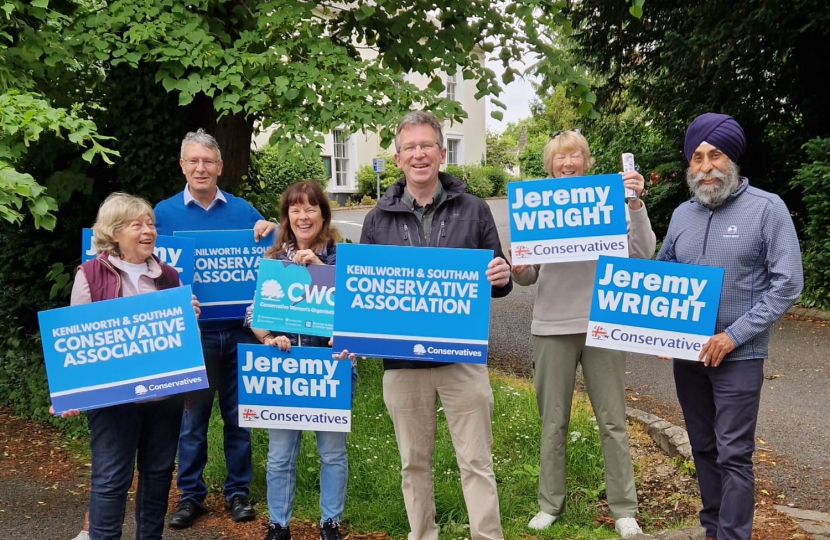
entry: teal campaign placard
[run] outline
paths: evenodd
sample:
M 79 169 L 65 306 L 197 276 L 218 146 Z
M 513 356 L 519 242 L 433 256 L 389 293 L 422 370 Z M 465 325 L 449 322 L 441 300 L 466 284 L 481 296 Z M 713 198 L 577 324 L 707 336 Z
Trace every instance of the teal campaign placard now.
M 332 333 L 334 315 L 335 267 L 321 264 L 303 266 L 286 261 L 263 259 L 260 263 L 256 292 L 253 307 L 253 328 L 262 329 L 285 333 L 294 333 L 330 337 Z
M 243 230 L 175 231 L 174 237 L 192 238 L 195 242 L 193 286 L 194 292 L 199 300 L 202 311 L 200 317 L 201 321 L 215 320 L 244 319 L 246 308 L 252 304 L 256 288 L 257 274 L 261 257 L 273 244 L 274 238 L 273 234 L 256 241 L 252 230 Z
M 39 312 L 38 316 L 51 401 L 57 414 L 72 409 L 87 410 L 124 403 L 154 399 L 174 394 L 207 388 L 208 384 L 197 321 L 191 302 L 192 291 L 190 285 L 172 289 Z
M 586 345 L 697 361 L 701 348 L 714 333 L 724 273 L 722 268 L 649 260 L 608 257 L 598 259 L 586 340 Z
M 487 359 L 491 289 L 485 273 L 493 255 L 492 250 L 484 250 L 343 244 L 338 246 L 336 272 L 337 306 L 334 319 L 333 346 L 335 351 L 347 350 L 361 356 L 393 359 L 485 364 Z
M 570 261 L 595 260 L 602 255 L 628 257 L 628 245 L 624 188 L 621 173 L 517 182 L 509 182 L 508 189 L 509 225 L 513 263 L 518 265 L 565 262 Z
M 163 262 L 171 266 L 179 272 L 182 284 L 189 285 L 193 283 L 195 241 L 189 238 L 158 235 L 155 243 L 154 254 Z M 92 229 L 84 228 L 82 232 L 82 241 L 81 264 L 95 257 L 97 253 L 92 247 Z
M 238 353 L 239 425 L 243 427 L 344 432 L 349 432 L 351 427 L 352 362 L 332 359 L 332 349 L 313 347 L 293 347 L 287 352 L 278 348 L 263 345 L 239 344 Z

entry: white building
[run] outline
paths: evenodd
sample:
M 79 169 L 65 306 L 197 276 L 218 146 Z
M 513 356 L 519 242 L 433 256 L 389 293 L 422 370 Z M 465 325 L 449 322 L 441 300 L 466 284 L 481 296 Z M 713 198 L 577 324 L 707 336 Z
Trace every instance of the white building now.
M 373 158 L 394 155 L 394 143 L 388 148 L 381 147 L 379 136 L 373 132 L 361 132 L 346 134 L 338 129 L 324 135 L 325 143 L 321 151 L 321 157 L 330 176 L 327 190 L 333 199 L 343 202 L 351 195 L 358 192 L 357 177 L 357 170 L 363 166 L 371 167 Z M 476 89 L 474 81 L 463 79 L 460 72 L 452 76 L 444 74 L 445 94 L 448 98 L 457 100 L 469 116 L 461 123 L 444 122 L 444 145 L 447 149 L 446 164 L 458 165 L 471 164 L 481 164 L 486 155 L 485 99 L 475 100 Z M 406 79 L 422 90 L 429 84 L 430 78 L 420 74 L 409 74 Z M 256 136 L 253 142 L 254 148 L 261 148 L 266 145 L 270 136 L 270 131 L 265 131 Z

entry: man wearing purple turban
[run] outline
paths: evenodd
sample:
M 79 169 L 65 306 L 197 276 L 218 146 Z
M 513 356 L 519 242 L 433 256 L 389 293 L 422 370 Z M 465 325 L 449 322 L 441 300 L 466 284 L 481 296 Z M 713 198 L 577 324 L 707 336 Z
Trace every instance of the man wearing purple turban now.
M 740 176 L 737 162 L 744 152 L 745 140 L 742 128 L 730 115 L 707 113 L 696 118 L 687 129 L 683 152 L 689 163 L 686 178 L 693 197 L 675 210 L 657 260 L 721 267 L 725 273 L 714 336 L 702 347 L 698 362 L 674 359 L 673 366 L 677 393 L 689 434 L 703 506 L 699 516 L 708 540 L 750 540 L 754 513 L 754 480 L 752 455 L 763 376 L 763 362 L 767 355 L 770 328 L 799 296 L 803 286 L 801 257 L 795 229 L 787 207 L 778 196 L 750 186 L 747 178 Z

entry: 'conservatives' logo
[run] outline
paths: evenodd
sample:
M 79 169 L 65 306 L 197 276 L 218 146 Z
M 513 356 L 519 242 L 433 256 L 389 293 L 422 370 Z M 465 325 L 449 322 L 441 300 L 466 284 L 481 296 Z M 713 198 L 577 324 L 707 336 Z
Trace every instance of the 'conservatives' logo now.
M 426 354 L 426 350 L 424 346 L 421 344 L 416 344 L 413 348 L 413 353 L 417 355 L 422 355 Z
M 603 340 L 609 338 L 607 331 L 602 327 L 597 325 L 592 329 L 591 335 L 593 338 Z
M 148 392 L 147 388 L 143 385 L 140 384 L 136 386 L 134 390 L 136 395 L 142 395 L 147 393 Z
M 284 294 L 282 289 L 279 283 L 275 280 L 266 280 L 263 284 L 261 288 L 261 297 L 272 300 L 279 300 L 283 298 Z
M 247 408 L 243 413 L 243 417 L 245 421 L 249 421 L 256 420 L 259 418 L 257 414 L 253 409 Z
M 528 248 L 524 246 L 521 245 L 516 248 L 515 252 L 515 256 L 519 258 L 525 258 L 531 255 L 531 250 Z

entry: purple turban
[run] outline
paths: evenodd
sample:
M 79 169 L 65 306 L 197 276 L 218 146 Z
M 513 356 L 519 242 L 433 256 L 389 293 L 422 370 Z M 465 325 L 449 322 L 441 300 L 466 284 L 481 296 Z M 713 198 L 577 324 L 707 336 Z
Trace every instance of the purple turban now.
M 702 114 L 693 120 L 686 132 L 684 151 L 686 159 L 690 162 L 693 154 L 697 147 L 704 142 L 710 144 L 725 153 L 733 162 L 737 162 L 741 157 L 745 148 L 745 137 L 742 129 L 735 119 L 728 115 L 709 112 Z

